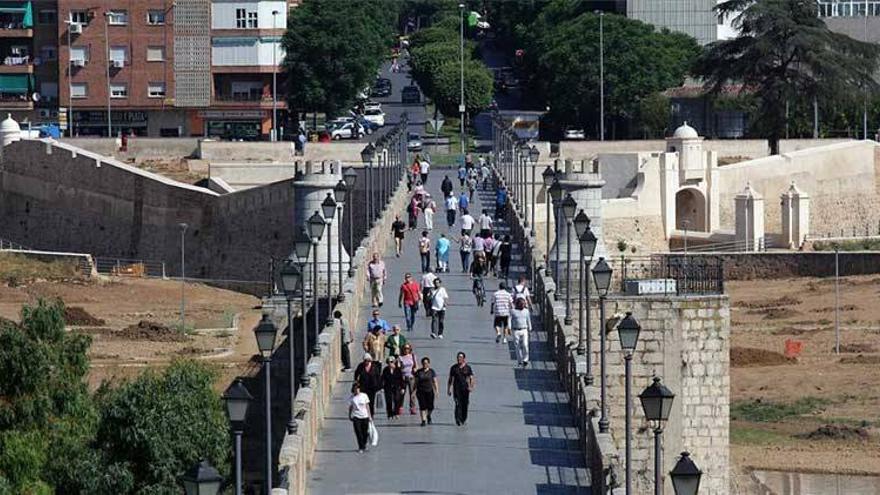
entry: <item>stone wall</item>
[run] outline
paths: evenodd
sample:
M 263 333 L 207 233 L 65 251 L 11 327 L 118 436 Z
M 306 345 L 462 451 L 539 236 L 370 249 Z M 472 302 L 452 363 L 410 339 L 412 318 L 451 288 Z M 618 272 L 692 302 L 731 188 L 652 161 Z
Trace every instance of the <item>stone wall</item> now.
M 296 157 L 293 142 L 237 142 L 206 140 L 200 140 L 198 155 L 202 160 L 214 162 L 272 162 L 291 163 L 298 159 L 315 161 L 330 160 L 337 160 L 359 164 L 361 160 L 360 154 L 366 143 L 359 142 L 307 143 L 304 155 Z
M 666 150 L 666 140 L 625 140 L 621 141 L 563 141 L 559 143 L 559 157 L 578 160 L 593 158 L 600 153 L 658 152 Z M 703 141 L 705 151 L 717 151 L 719 158 L 730 157 L 741 157 L 745 160 L 769 156 L 770 152 L 767 140 L 744 139 L 740 140 L 707 140 Z M 780 141 L 780 154 L 824 145 L 852 141 L 848 139 L 790 139 Z
M 664 229 L 661 216 L 650 216 L 605 218 L 605 239 L 608 255 L 613 256 L 620 255 L 619 241 L 624 241 L 627 247 L 625 253 L 626 255 L 646 256 L 653 253 L 667 251 L 669 247 L 664 235 Z
M 833 276 L 835 272 L 835 254 L 832 250 L 821 252 L 775 252 L 747 253 L 689 254 L 688 258 L 693 260 L 702 257 L 716 257 L 722 260 L 725 280 L 737 280 L 768 279 L 798 277 L 824 277 Z M 845 276 L 880 273 L 880 251 L 839 252 L 839 268 L 841 276 Z
M 127 145 L 128 151 L 119 151 L 119 141 L 115 138 L 61 138 L 62 142 L 99 154 L 116 158 L 125 161 L 129 159 L 135 159 L 139 162 L 146 160 L 167 159 L 179 159 L 196 156 L 198 151 L 199 138 L 151 138 L 135 137 L 128 140 Z

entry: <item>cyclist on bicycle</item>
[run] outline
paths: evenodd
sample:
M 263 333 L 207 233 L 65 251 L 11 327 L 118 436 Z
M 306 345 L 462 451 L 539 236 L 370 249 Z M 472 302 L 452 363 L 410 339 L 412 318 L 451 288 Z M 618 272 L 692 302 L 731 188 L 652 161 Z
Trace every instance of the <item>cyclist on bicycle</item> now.
M 473 286 L 472 290 L 476 298 L 477 305 L 482 307 L 485 300 L 485 289 L 483 279 L 486 272 L 486 266 L 484 258 L 481 256 L 477 256 L 471 264 L 470 271 L 471 278 L 473 279 Z

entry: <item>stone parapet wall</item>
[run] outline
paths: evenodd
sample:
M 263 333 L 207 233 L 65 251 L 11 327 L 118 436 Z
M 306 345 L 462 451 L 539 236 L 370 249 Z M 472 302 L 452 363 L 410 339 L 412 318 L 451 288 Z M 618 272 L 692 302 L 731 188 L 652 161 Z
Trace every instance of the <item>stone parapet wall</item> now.
M 835 254 L 832 250 L 820 252 L 772 252 L 750 253 L 720 253 L 708 254 L 696 253 L 687 255 L 689 259 L 698 259 L 704 257 L 721 258 L 723 265 L 724 276 L 726 280 L 738 280 L 769 279 L 799 277 L 822 277 L 835 276 Z M 841 251 L 839 255 L 839 268 L 841 276 L 872 274 L 880 273 L 880 251 Z M 678 253 L 665 256 L 682 257 Z
M 292 407 L 297 426 L 296 432 L 288 431 L 282 442 L 278 459 L 278 471 L 280 486 L 273 491 L 273 495 L 304 494 L 307 488 L 308 472 L 312 465 L 320 431 L 330 402 L 333 388 L 340 376 L 341 348 L 339 322 L 324 327 L 319 337 L 320 354 L 311 358 L 308 364 L 309 385 L 299 389 Z M 355 271 L 353 277 L 346 277 L 343 285 L 344 301 L 337 303 L 334 309 L 340 311 L 350 328 L 355 328 L 360 317 L 359 311 L 369 296 L 369 289 L 367 285 L 366 266 L 371 253 L 378 252 L 384 255 L 390 248 L 388 233 L 395 216 L 404 210 L 408 195 L 405 182 L 401 181 L 385 210 L 351 257 Z
M 623 141 L 563 141 L 559 143 L 559 157 L 578 160 L 583 159 L 591 159 L 600 153 L 659 152 L 666 151 L 666 140 L 625 140 Z M 720 157 L 741 157 L 745 160 L 770 156 L 769 141 L 756 139 L 715 140 L 705 139 L 702 147 L 707 151 L 716 151 Z M 851 141 L 850 139 L 789 139 L 780 141 L 780 153 L 786 153 L 819 146 Z

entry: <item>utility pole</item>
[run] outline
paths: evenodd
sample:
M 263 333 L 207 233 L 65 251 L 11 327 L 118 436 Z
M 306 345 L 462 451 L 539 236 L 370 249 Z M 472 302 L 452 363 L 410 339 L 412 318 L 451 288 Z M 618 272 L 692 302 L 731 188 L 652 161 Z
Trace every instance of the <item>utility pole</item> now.
M 459 3 L 460 15 L 460 103 L 459 107 L 460 119 L 460 136 L 462 157 L 464 157 L 466 153 L 465 119 L 465 109 L 464 82 L 464 11 L 465 7 L 464 3 Z
M 605 141 L 605 121 L 604 98 L 604 12 L 598 10 L 599 19 L 600 51 L 599 55 L 600 61 L 600 141 Z
M 111 63 L 109 39 L 109 26 L 111 11 L 104 11 L 105 23 L 105 43 L 106 65 L 107 87 L 107 120 L 108 138 L 113 138 L 112 130 L 111 107 Z
M 277 46 L 273 44 L 273 61 L 272 84 L 273 95 L 272 110 L 272 122 L 271 141 L 279 141 L 277 119 L 277 71 L 278 67 L 277 60 Z M 276 21 L 279 11 L 275 10 L 272 11 L 273 21 L 273 28 L 277 30 L 277 23 Z

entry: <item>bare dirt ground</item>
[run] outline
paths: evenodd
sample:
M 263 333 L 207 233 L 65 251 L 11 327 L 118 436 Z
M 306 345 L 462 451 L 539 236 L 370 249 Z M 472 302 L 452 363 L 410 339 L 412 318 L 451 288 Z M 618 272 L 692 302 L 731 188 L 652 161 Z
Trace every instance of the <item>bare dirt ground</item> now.
M 197 358 L 217 365 L 222 374 L 217 386 L 222 389 L 236 376 L 249 373 L 251 369 L 250 359 L 257 351 L 251 331 L 260 318 L 259 300 L 251 296 L 194 283 L 186 284 L 186 333 L 180 332 L 180 282 L 153 279 L 111 278 L 101 280 L 35 281 L 16 287 L 0 286 L 0 317 L 18 321 L 22 304 L 36 301 L 37 297 L 61 298 L 68 308 L 67 313 L 69 330 L 89 334 L 93 340 L 89 355 L 93 364 L 88 383 L 94 388 L 104 380 L 135 376 L 148 367 L 163 367 L 176 358 Z
M 860 474 L 880 474 L 880 276 L 843 277 L 840 284 L 841 354 L 835 354 L 835 280 L 808 278 L 731 282 L 727 285 L 732 307 L 731 376 L 731 454 L 735 472 L 741 474 L 753 468 Z M 786 340 L 789 348 L 801 347 L 799 355 L 786 357 Z
M 198 173 L 190 171 L 187 160 L 182 158 L 177 160 L 170 159 L 158 160 L 145 160 L 136 164 L 133 161 L 131 164 L 145 170 L 162 175 L 176 181 L 193 184 L 202 179 L 207 178 L 207 174 Z

